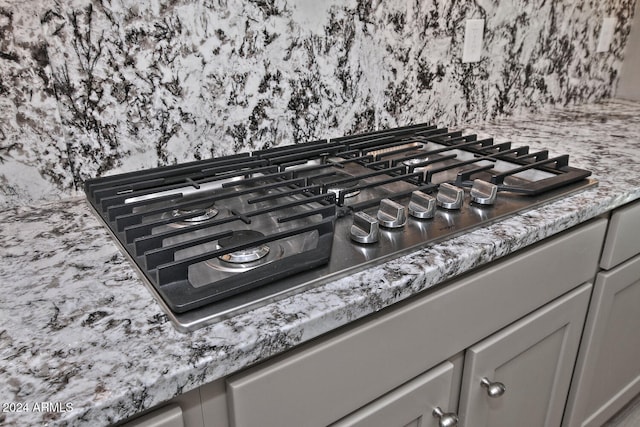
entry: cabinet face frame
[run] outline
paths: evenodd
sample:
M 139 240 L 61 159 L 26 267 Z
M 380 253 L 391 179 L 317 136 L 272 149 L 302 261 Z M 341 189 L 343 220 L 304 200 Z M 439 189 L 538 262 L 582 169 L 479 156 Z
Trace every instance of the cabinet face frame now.
M 620 384 L 618 392 L 609 397 L 607 401 L 602 403 L 600 407 L 594 408 L 589 407 L 593 387 L 597 387 L 596 373 L 601 369 L 601 352 L 611 350 L 603 348 L 607 333 L 611 333 L 608 323 L 618 296 L 623 292 L 632 287 L 640 289 L 640 255 L 609 271 L 599 273 L 596 280 L 590 311 L 586 322 L 584 336 L 577 363 L 570 395 L 563 427 L 585 426 L 600 426 L 618 411 L 636 395 L 640 392 L 640 375 L 630 378 L 626 384 Z M 619 366 L 613 368 L 624 369 L 629 367 Z M 625 340 L 625 336 L 620 336 L 619 340 Z
M 516 410 L 526 408 L 534 397 L 547 398 L 538 409 L 545 410 L 539 415 L 544 426 L 560 426 L 582 332 L 592 287 L 589 283 L 560 298 L 468 349 L 466 353 L 459 414 L 462 426 L 494 426 L 538 425 L 538 422 L 521 420 L 522 413 L 514 414 Z M 490 397 L 480 383 L 483 378 L 504 383 L 506 391 L 498 397 Z M 530 372 L 530 363 L 542 363 L 535 367 L 543 370 L 538 377 L 540 381 L 527 381 L 527 375 L 517 375 Z M 503 423 L 488 422 L 491 414 L 502 418 Z M 515 374 L 505 378 L 501 376 L 500 369 L 505 367 L 506 375 Z M 520 378 L 526 383 L 513 383 Z M 508 415 L 512 419 L 503 419 Z

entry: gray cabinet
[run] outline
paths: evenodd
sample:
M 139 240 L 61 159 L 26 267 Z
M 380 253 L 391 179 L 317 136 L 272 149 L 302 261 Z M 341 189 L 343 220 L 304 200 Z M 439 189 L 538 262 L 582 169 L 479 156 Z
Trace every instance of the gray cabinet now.
M 607 271 L 601 271 L 596 278 L 592 300 L 586 322 L 584 335 L 581 345 L 563 423 L 564 427 L 587 426 L 600 426 L 640 392 L 640 203 L 636 202 L 616 210 L 611 216 L 602 255 L 600 266 Z
M 464 375 L 461 382 L 457 379 L 461 372 L 462 357 L 444 363 L 421 375 L 330 426 L 333 427 L 438 427 L 441 417 L 447 418 L 445 425 L 459 419 L 459 426 L 488 427 L 509 427 L 521 425 L 542 426 L 560 426 L 591 293 L 591 284 L 585 284 L 471 347 L 464 354 Z M 455 411 L 458 390 L 461 394 L 458 416 Z
M 505 360 L 491 359 L 496 372 L 511 372 L 514 386 L 519 387 L 528 380 L 532 366 L 538 368 L 541 359 L 549 370 L 543 382 L 534 387 L 543 402 L 536 410 L 538 418 L 551 420 L 559 425 L 565 401 L 589 298 L 590 285 L 580 286 L 592 280 L 596 272 L 607 221 L 598 219 L 456 280 L 444 286 L 397 305 L 275 358 L 228 378 L 226 387 L 231 427 L 241 427 L 353 425 L 366 421 L 366 425 L 386 424 L 398 426 L 437 421 L 431 415 L 436 400 L 430 399 L 432 369 L 469 348 L 468 358 L 473 366 L 475 344 L 487 339 L 503 352 L 518 360 L 514 371 Z M 452 389 L 448 383 L 433 395 L 446 396 Z M 424 393 L 424 401 L 420 407 L 415 400 Z M 467 394 L 472 385 L 462 385 L 462 392 Z M 545 393 L 553 393 L 553 401 L 546 399 Z M 399 408 L 410 408 L 406 414 Z M 450 404 L 443 412 L 452 411 Z
M 590 296 L 591 285 L 584 285 L 470 348 L 466 353 L 459 414 L 462 426 L 486 427 L 539 426 L 560 426 Z
M 640 392 L 640 255 L 612 270 L 599 273 L 595 285 L 592 305 L 586 325 L 584 342 L 581 348 L 565 422 L 564 426 L 600 426 Z

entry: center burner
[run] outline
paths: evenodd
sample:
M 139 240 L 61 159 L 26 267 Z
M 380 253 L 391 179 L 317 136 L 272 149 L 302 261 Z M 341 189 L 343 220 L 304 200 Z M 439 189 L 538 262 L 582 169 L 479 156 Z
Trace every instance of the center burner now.
M 317 177 L 313 177 L 311 181 L 315 184 L 320 185 L 324 185 L 326 189 L 326 192 L 335 194 L 337 197 L 342 191 L 345 198 L 356 197 L 360 192 L 360 190 L 356 189 L 349 191 L 351 189 L 358 186 L 359 182 L 358 179 L 354 180 L 352 176 L 343 172 L 338 171 L 333 173 Z
M 256 261 L 266 256 L 271 251 L 268 245 L 260 245 L 258 246 L 249 248 L 226 254 L 219 257 L 223 261 L 234 264 L 241 264 Z M 222 248 L 222 249 L 239 245 L 264 237 L 264 233 L 253 230 L 239 230 L 234 232 L 231 236 L 218 240 L 218 246 Z
M 201 214 L 183 219 L 177 222 L 168 225 L 172 227 L 183 227 L 201 223 L 209 220 L 217 216 L 219 212 L 212 203 L 205 203 L 187 208 L 181 208 L 175 209 L 171 212 L 171 216 L 175 218 L 199 212 L 203 212 Z

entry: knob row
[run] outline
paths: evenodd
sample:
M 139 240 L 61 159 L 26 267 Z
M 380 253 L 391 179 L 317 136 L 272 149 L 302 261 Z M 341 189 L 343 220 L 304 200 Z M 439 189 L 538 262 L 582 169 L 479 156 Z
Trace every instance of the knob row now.
M 390 199 L 384 199 L 380 202 L 380 206 L 376 218 L 361 211 L 354 214 L 354 218 L 350 233 L 351 239 L 360 243 L 373 243 L 378 242 L 379 226 L 390 228 L 401 228 L 406 224 L 407 214 L 418 219 L 427 219 L 435 217 L 436 207 L 453 210 L 462 208 L 464 197 L 464 189 L 447 183 L 440 184 L 436 198 L 421 191 L 413 191 L 407 209 L 402 205 Z M 472 202 L 484 205 L 494 204 L 497 192 L 497 185 L 475 179 L 470 193 Z

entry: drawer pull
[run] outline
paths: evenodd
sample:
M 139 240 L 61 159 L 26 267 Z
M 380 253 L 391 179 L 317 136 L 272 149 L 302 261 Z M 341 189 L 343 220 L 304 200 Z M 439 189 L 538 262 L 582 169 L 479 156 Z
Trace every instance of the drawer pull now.
M 481 381 L 481 386 L 485 388 L 487 391 L 488 396 L 492 398 L 496 398 L 501 396 L 505 393 L 506 389 L 505 385 L 500 382 L 493 382 L 489 381 L 486 377 L 483 377 Z
M 458 416 L 454 413 L 444 413 L 440 407 L 436 407 L 432 413 L 434 417 L 439 419 L 439 427 L 454 427 L 458 425 Z

